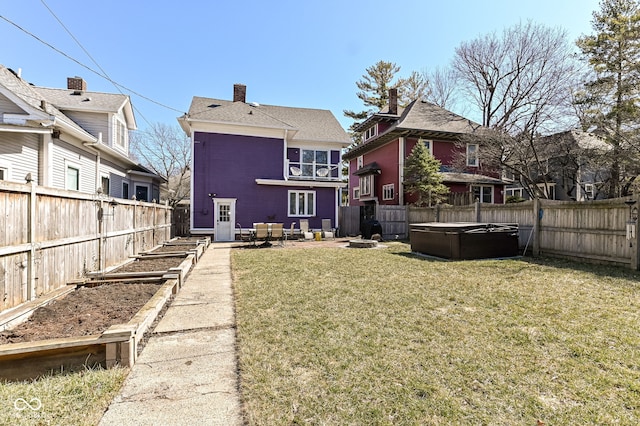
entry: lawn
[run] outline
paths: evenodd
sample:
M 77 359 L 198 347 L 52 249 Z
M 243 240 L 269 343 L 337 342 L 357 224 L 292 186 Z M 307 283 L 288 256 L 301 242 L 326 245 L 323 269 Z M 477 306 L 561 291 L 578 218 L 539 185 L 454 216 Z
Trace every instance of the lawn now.
M 623 269 L 591 266 L 556 260 L 493 260 L 454 262 L 435 261 L 411 255 L 406 244 L 391 243 L 387 249 L 370 250 L 337 248 L 302 249 L 234 250 L 232 260 L 236 296 L 241 390 L 251 425 L 327 424 L 335 425 L 432 424 L 488 424 L 533 425 L 539 420 L 548 425 L 571 424 L 640 424 L 640 275 Z
M 16 426 L 47 425 L 55 425 L 74 426 L 79 425 L 88 426 L 97 424 L 113 398 L 120 389 L 129 371 L 127 368 L 113 368 L 108 370 L 102 369 L 88 369 L 76 372 L 54 374 L 35 380 L 19 382 L 0 382 L 0 424 Z

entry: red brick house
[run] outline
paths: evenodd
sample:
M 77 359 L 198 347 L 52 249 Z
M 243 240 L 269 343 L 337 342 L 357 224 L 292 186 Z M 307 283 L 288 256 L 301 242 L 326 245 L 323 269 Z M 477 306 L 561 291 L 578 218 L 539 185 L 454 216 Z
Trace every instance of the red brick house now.
M 403 109 L 397 105 L 397 91 L 391 89 L 389 105 L 371 116 L 354 130 L 362 133 L 362 141 L 348 150 L 342 158 L 349 163 L 349 203 L 353 206 L 398 205 L 410 204 L 415 201 L 416 196 L 403 192 L 403 172 L 405 160 L 411 152 L 416 143 L 424 143 L 435 158 L 441 162 L 441 171 L 444 183 L 450 190 L 452 194 L 469 194 L 468 199 L 478 199 L 484 203 L 495 203 L 500 204 L 504 202 L 504 188 L 507 183 L 494 173 L 484 171 L 478 155 L 480 146 L 474 143 L 456 144 L 462 135 L 475 134 L 482 126 L 427 101 L 415 100 Z

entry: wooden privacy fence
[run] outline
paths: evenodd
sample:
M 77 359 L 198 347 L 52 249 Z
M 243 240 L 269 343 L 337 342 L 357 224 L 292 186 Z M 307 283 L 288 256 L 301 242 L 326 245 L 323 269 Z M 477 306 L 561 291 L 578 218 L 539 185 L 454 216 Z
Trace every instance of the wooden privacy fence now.
M 171 208 L 163 205 L 123 199 L 107 199 L 93 195 L 42 187 L 31 184 L 19 184 L 0 181 L 0 312 L 57 289 L 88 272 L 102 270 L 119 264 L 141 251 L 149 249 L 171 238 Z
M 534 255 L 545 255 L 563 257 L 584 261 L 619 265 L 638 270 L 638 246 L 640 242 L 635 221 L 630 221 L 633 206 L 640 208 L 640 203 L 629 206 L 626 198 L 583 202 L 539 200 L 503 205 L 475 203 L 467 206 L 439 206 L 431 208 L 422 208 L 410 206 L 376 206 L 376 218 L 381 222 L 384 239 L 409 238 L 409 223 L 439 222 L 517 223 L 519 227 L 519 243 L 522 250 L 526 250 Z M 359 225 L 353 218 L 358 217 L 359 207 L 340 207 L 340 223 L 341 235 L 359 235 Z M 629 225 L 633 225 L 633 233 L 628 232 Z

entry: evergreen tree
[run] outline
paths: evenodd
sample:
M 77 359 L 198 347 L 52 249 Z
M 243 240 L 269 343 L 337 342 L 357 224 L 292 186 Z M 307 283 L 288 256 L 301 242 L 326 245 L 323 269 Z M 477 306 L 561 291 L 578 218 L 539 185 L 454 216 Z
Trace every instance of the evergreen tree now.
M 351 136 L 353 141 L 357 143 L 360 135 L 354 132 L 354 128 L 374 113 L 382 109 L 388 103 L 389 89 L 398 87 L 404 84 L 404 80 L 400 79 L 393 83 L 396 74 L 400 71 L 400 67 L 394 63 L 381 60 L 372 66 L 368 67 L 360 80 L 355 83 L 359 91 L 356 96 L 362 100 L 365 106 L 370 108 L 359 112 L 348 110 L 343 111 L 344 115 L 353 119 L 354 123 L 350 127 Z
M 600 132 L 605 135 L 612 148 L 608 157 L 609 169 L 608 197 L 624 196 L 626 191 L 622 185 L 628 185 L 639 171 L 633 167 L 637 162 L 638 123 L 640 119 L 639 91 L 640 87 L 640 5 L 638 0 L 603 0 L 600 4 L 600 10 L 593 13 L 592 26 L 596 34 L 584 36 L 578 40 L 577 44 L 593 71 L 593 79 L 585 84 L 584 90 L 579 97 L 579 101 L 584 107 L 586 121 L 585 126 L 597 127 Z
M 441 164 L 437 159 L 430 154 L 423 143 L 417 143 L 406 160 L 404 170 L 404 187 L 407 192 L 413 194 L 417 194 L 418 198 L 414 205 L 422 206 L 426 205 L 431 206 L 444 200 L 449 190 L 442 182 L 442 175 L 439 173 Z

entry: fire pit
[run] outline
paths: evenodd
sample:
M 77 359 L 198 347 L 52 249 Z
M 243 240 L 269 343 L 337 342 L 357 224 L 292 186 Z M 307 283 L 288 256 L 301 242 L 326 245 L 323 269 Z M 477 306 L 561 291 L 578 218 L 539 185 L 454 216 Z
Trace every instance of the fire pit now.
M 354 240 L 350 240 L 349 243 L 349 247 L 354 248 L 373 248 L 377 247 L 378 243 L 379 242 L 375 240 L 363 239 L 356 239 Z

